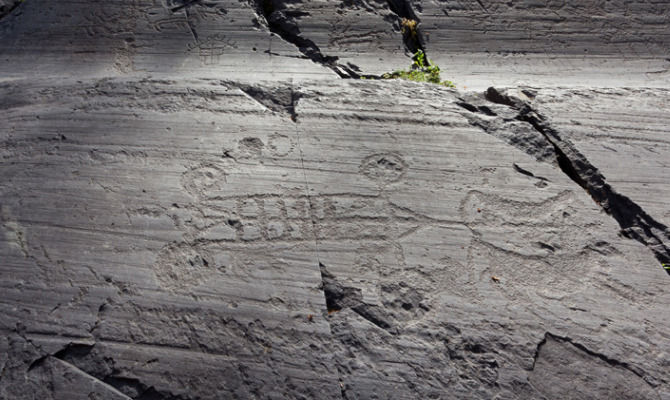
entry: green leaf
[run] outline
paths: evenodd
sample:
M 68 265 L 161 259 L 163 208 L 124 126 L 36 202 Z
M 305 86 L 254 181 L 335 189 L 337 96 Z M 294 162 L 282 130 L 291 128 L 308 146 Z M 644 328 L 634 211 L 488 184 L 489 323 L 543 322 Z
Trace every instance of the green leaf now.
M 424 51 L 418 50 L 413 56 L 413 62 L 408 70 L 399 70 L 392 73 L 386 73 L 382 75 L 382 79 L 402 79 L 420 82 L 427 82 L 441 85 L 447 87 L 455 87 L 452 81 L 442 81 L 440 77 L 440 70 L 439 66 L 433 64 L 426 57 Z M 427 60 L 429 65 L 426 64 Z

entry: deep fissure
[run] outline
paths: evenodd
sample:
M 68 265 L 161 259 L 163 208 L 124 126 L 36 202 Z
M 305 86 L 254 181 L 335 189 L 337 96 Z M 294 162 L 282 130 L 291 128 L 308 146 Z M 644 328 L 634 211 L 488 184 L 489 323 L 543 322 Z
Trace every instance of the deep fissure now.
M 180 395 L 176 395 L 170 392 L 159 391 L 154 386 L 146 384 L 140 380 L 134 377 L 123 376 L 121 371 L 115 366 L 112 358 L 105 357 L 95 352 L 96 344 L 78 343 L 69 343 L 68 345 L 51 355 L 47 355 L 33 362 L 31 368 L 39 367 L 48 357 L 53 357 L 73 366 L 88 375 L 116 389 L 135 400 L 190 400 L 191 398 Z
M 247 0 L 255 11 L 258 18 L 262 18 L 265 25 L 270 32 L 277 35 L 285 41 L 294 45 L 305 57 L 313 62 L 329 68 L 341 78 L 348 79 L 382 79 L 379 75 L 362 73 L 359 67 L 349 62 L 345 65 L 338 62 L 339 57 L 325 55 L 315 42 L 303 36 L 297 24 L 293 19 L 310 14 L 286 8 L 284 2 L 280 0 Z M 414 11 L 409 1 L 405 0 L 387 0 L 388 8 L 396 17 L 398 25 L 401 29 L 403 36 L 403 43 L 408 52 L 413 55 L 421 50 L 426 56 L 425 61 L 426 65 L 430 65 L 425 49 L 423 36 L 419 28 L 420 20 Z M 402 28 L 404 20 L 415 22 L 415 28 L 409 29 Z M 179 10 L 200 1 L 194 0 L 172 10 Z M 257 21 L 255 26 L 260 27 L 261 23 Z M 265 52 L 272 55 L 272 51 Z
M 224 82 L 228 85 L 235 87 L 239 89 L 261 105 L 272 111 L 288 116 L 293 122 L 297 122 L 297 114 L 295 110 L 297 104 L 302 96 L 301 92 L 294 91 L 292 87 L 284 86 L 277 86 L 271 87 L 257 86 L 235 82 Z
M 251 5 L 255 9 L 258 16 L 262 17 L 269 30 L 280 37 L 287 42 L 292 44 L 297 47 L 299 51 L 312 61 L 330 69 L 342 78 L 359 78 L 362 76 L 348 66 L 337 63 L 339 58 L 335 56 L 325 56 L 315 42 L 302 36 L 299 28 L 292 18 L 301 16 L 304 14 L 296 14 L 285 8 L 283 2 L 272 0 L 251 0 Z
M 185 1 L 181 4 L 177 6 L 175 6 L 170 9 L 173 13 L 186 8 L 197 3 L 199 3 L 202 1 L 200 0 L 187 0 L 189 1 Z
M 629 198 L 616 192 L 606 181 L 605 177 L 577 150 L 573 144 L 562 138 L 558 131 L 551 126 L 545 117 L 538 112 L 527 102 L 509 96 L 500 92 L 494 88 L 489 88 L 486 93 L 486 99 L 494 103 L 509 106 L 518 112 L 516 120 L 528 123 L 550 143 L 554 148 L 559 167 L 563 173 L 580 186 L 585 189 L 599 206 L 616 220 L 620 226 L 622 234 L 626 237 L 638 241 L 650 249 L 658 261 L 662 264 L 670 264 L 670 247 L 665 243 L 670 242 L 670 234 L 667 226 L 655 220 L 649 215 L 637 204 Z M 469 111 L 475 106 L 461 106 Z M 670 276 L 670 271 L 666 271 Z
M 398 23 L 402 26 L 402 20 L 415 21 L 416 24 L 414 29 L 407 29 L 403 30 L 403 41 L 405 46 L 410 53 L 413 54 L 420 50 L 425 53 L 424 39 L 419 28 L 421 22 L 410 3 L 410 0 L 387 0 L 390 11 L 396 15 L 398 19 Z M 430 62 L 426 56 L 426 62 L 429 66 Z
M 23 1 L 19 0 L 15 0 L 11 5 L 12 6 L 4 6 L 0 7 L 0 20 L 5 17 L 9 15 L 15 10 L 22 4 L 23 4 Z
M 379 306 L 371 305 L 364 302 L 362 293 L 360 289 L 342 285 L 333 274 L 328 271 L 326 266 L 320 262 L 319 265 L 322 281 L 322 285 L 327 307 L 329 313 L 336 312 L 346 308 L 350 309 L 363 318 L 380 328 L 386 330 L 391 330 L 392 326 L 388 317 Z
M 628 370 L 644 380 L 644 375 L 639 372 L 628 363 L 614 359 L 604 354 L 592 350 L 568 337 L 556 335 L 550 332 L 546 332 L 542 340 L 538 344 L 535 351 L 533 361 L 532 369 L 534 369 L 541 353 L 542 347 L 547 344 L 548 340 L 552 340 L 561 343 L 566 343 L 585 353 L 606 363 L 612 367 L 616 367 Z

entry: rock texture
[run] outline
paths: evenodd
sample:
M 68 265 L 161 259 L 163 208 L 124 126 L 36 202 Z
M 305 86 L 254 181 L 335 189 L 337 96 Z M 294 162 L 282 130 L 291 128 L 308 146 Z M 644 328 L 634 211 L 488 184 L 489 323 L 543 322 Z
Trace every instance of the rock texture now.
M 598 87 L 641 86 L 668 87 L 670 62 L 667 56 L 670 49 L 670 38 L 667 27 L 670 22 L 670 3 L 659 1 L 565 1 L 438 0 L 432 1 L 412 2 L 417 7 L 422 4 L 421 28 L 428 38 L 426 46 L 429 53 L 440 65 L 448 65 L 456 81 L 473 89 L 493 85 L 528 85 L 539 81 L 546 85 Z
M 66 1 L 29 0 L 0 3 L 0 105 L 4 118 L 0 133 L 0 399 L 607 399 L 670 399 L 670 294 L 662 263 L 670 263 L 667 154 L 669 109 L 666 72 L 644 69 L 668 66 L 668 5 L 661 2 L 539 2 L 202 0 Z M 461 91 L 428 84 L 374 79 L 378 74 L 410 64 L 409 53 L 422 48 L 444 68 L 443 77 L 475 77 L 459 86 L 502 85 L 483 91 Z M 402 18 L 420 21 L 416 34 L 402 29 Z M 573 87 L 556 87 L 565 77 L 573 79 Z M 564 68 L 553 61 L 579 63 L 578 68 Z M 521 78 L 513 71 L 517 67 L 530 72 Z M 512 86 L 522 78 L 530 85 Z

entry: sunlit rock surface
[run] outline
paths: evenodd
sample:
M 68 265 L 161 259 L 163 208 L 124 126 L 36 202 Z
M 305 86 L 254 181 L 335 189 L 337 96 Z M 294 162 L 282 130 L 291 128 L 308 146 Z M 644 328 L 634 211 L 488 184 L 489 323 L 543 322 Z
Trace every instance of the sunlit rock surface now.
M 442 1 L 65 1 L 0 1 L 0 291 L 0 399 L 37 399 L 670 399 L 670 278 L 661 265 L 670 262 L 669 57 L 670 5 L 662 2 Z M 424 49 L 457 89 L 422 83 L 374 79 L 380 74 L 409 66 L 415 49 Z M 415 34 L 402 29 L 402 18 L 420 21 Z

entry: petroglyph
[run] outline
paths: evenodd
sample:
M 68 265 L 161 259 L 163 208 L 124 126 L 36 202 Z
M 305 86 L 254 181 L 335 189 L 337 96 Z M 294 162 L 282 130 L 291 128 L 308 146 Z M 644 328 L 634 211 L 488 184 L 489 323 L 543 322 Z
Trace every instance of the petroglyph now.
M 403 158 L 397 153 L 379 153 L 367 157 L 361 162 L 360 170 L 364 175 L 371 179 L 379 182 L 383 184 L 387 184 L 398 181 L 404 176 L 407 168 L 407 164 Z
M 195 197 L 200 197 L 207 191 L 215 191 L 222 190 L 222 185 L 225 181 L 225 173 L 222 168 L 222 167 L 212 163 L 203 163 L 185 172 L 182 178 L 182 185 L 188 193 Z
M 25 236 L 24 230 L 12 216 L 9 207 L 4 205 L 0 205 L 0 237 L 6 246 L 7 245 L 13 251 L 23 255 L 25 257 L 29 257 L 28 247 Z
M 238 150 L 242 157 L 247 158 L 257 158 L 261 156 L 263 148 L 266 146 L 261 139 L 256 137 L 246 137 L 238 142 Z
M 140 1 L 134 0 L 129 2 L 123 7 L 118 7 L 113 4 L 104 2 L 95 4 L 95 6 L 91 7 L 84 16 L 86 22 L 83 26 L 87 35 L 94 37 L 102 37 L 106 36 L 113 37 L 132 35 L 137 25 L 137 21 L 147 8 L 140 7 Z M 115 21 L 112 25 L 107 21 Z
M 176 290 L 188 288 L 199 284 L 209 277 L 216 268 L 212 255 L 204 248 L 185 243 L 178 244 L 170 244 L 163 248 L 158 255 L 154 264 L 154 270 L 159 283 L 165 288 L 171 290 Z
M 596 224 L 596 222 L 584 221 L 577 211 L 581 206 L 572 192 L 566 191 L 544 200 L 535 202 L 516 201 L 471 190 L 461 204 L 461 216 L 473 234 L 469 252 L 469 264 L 473 266 L 484 266 L 479 270 L 480 281 L 496 277 L 497 287 L 511 299 L 516 300 L 521 296 L 533 299 L 539 296 L 545 299 L 560 299 L 585 289 L 598 272 L 606 270 L 607 266 L 602 252 L 610 254 L 618 251 L 606 243 L 596 239 L 582 227 Z
M 334 47 L 339 51 L 349 48 L 370 49 L 380 45 L 385 37 L 388 36 L 388 32 L 383 30 L 371 30 L 362 32 L 351 29 L 355 27 L 353 24 L 349 24 L 336 20 L 331 28 L 330 33 L 329 45 Z
M 89 1 L 3 0 L 13 9 L 1 15 L 0 172 L 0 399 L 99 398 L 185 399 L 274 397 L 284 399 L 411 399 L 668 398 L 670 296 L 659 256 L 670 217 L 667 152 L 670 1 L 655 0 L 607 1 L 395 0 L 163 0 Z M 456 88 L 375 77 L 410 65 L 416 45 Z M 525 102 L 518 110 L 505 104 L 515 94 Z M 509 93 L 486 91 L 492 85 L 509 88 Z
M 202 65 L 215 65 L 219 64 L 224 53 L 229 49 L 233 49 L 237 47 L 236 43 L 231 39 L 222 34 L 213 34 L 188 45 L 187 47 L 188 51 L 197 51 L 201 61 Z
M 124 40 L 123 44 L 116 49 L 115 54 L 115 58 L 114 67 L 120 72 L 125 74 L 130 73 L 134 71 L 134 63 L 133 58 L 135 54 L 135 50 L 134 39 L 129 38 Z
M 185 172 L 181 184 L 195 199 L 194 203 L 181 208 L 178 220 L 184 243 L 208 248 L 211 254 L 226 253 L 231 260 L 225 265 L 247 265 L 238 262 L 249 245 L 256 251 L 272 253 L 272 246 L 318 242 L 325 248 L 340 241 L 358 241 L 356 256 L 351 262 L 359 272 L 358 286 L 368 287 L 363 294 L 374 300 L 390 302 L 388 290 L 392 282 L 407 282 L 408 286 L 401 290 L 415 290 L 427 303 L 443 294 L 482 299 L 481 285 L 495 277 L 500 281 L 495 287 L 511 299 L 527 298 L 560 299 L 583 290 L 597 275 L 608 268 L 603 256 L 617 253 L 616 248 L 594 238 L 580 227 L 595 223 L 578 219 L 580 205 L 574 193 L 566 190 L 544 200 L 520 202 L 478 191 L 469 191 L 459 206 L 462 225 L 434 219 L 394 204 L 384 190 L 377 195 L 360 195 L 348 193 L 312 195 L 279 192 L 263 194 L 229 195 L 225 189 L 226 174 L 221 164 L 203 163 Z M 397 153 L 379 153 L 367 157 L 361 162 L 360 171 L 379 184 L 385 185 L 403 179 L 408 164 Z M 282 143 L 282 155 L 291 147 L 289 137 L 275 134 L 265 143 L 254 136 L 238 141 L 238 152 L 256 157 Z M 201 274 L 191 271 L 182 275 L 190 278 L 177 286 L 167 283 L 179 275 L 169 267 L 161 267 L 157 270 L 165 287 L 182 290 L 201 282 Z M 444 254 L 444 243 L 462 250 L 455 253 Z M 161 257 L 161 262 L 169 262 L 178 258 Z M 188 267 L 192 263 L 182 261 L 180 265 Z M 210 273 L 223 270 L 211 267 Z M 191 254 L 181 259 L 194 259 Z
M 314 206 L 310 208 L 310 197 L 297 195 L 261 194 L 257 195 L 224 197 L 204 200 L 197 205 L 189 206 L 194 212 L 192 218 L 187 221 L 184 228 L 193 232 L 194 237 L 205 240 L 229 242 L 284 241 L 305 241 L 317 238 L 321 240 L 354 239 L 370 239 L 387 240 L 396 239 L 416 229 L 421 224 L 431 220 L 418 214 L 408 216 L 406 210 L 402 210 L 380 197 L 344 194 L 340 195 L 322 195 L 311 199 Z M 211 183 L 206 176 L 210 171 L 205 170 L 205 177 L 200 180 L 211 187 L 217 183 Z M 377 215 L 366 215 L 366 210 L 375 210 Z M 188 189 L 195 190 L 189 182 Z M 318 221 L 315 227 L 311 221 Z M 384 208 L 373 208 L 380 205 Z
M 278 157 L 282 157 L 286 156 L 290 153 L 295 149 L 295 144 L 293 140 L 287 136 L 282 134 L 275 133 L 275 134 L 270 135 L 268 142 L 268 147 L 272 155 Z
M 255 268 L 241 261 L 251 245 L 255 254 L 266 252 L 272 255 L 274 246 L 311 244 L 315 241 L 332 242 L 356 240 L 363 244 L 359 256 L 371 257 L 379 251 L 379 246 L 392 250 L 399 266 L 396 271 L 402 270 L 402 250 L 396 241 L 410 234 L 423 225 L 436 222 L 430 218 L 395 205 L 384 195 L 360 195 L 347 193 L 310 196 L 301 193 L 285 192 L 261 194 L 231 195 L 226 191 L 226 172 L 223 163 L 204 162 L 188 169 L 182 174 L 181 185 L 194 199 L 193 203 L 181 205 L 169 211 L 174 224 L 182 233 L 182 243 L 166 245 L 154 263 L 154 270 L 160 284 L 169 290 L 183 291 L 201 284 L 205 276 L 230 271 L 233 265 Z M 238 141 L 238 153 L 258 158 L 266 149 L 272 154 L 283 156 L 293 151 L 294 144 L 286 135 L 273 134 L 269 139 L 267 147 L 258 137 L 248 137 Z M 377 177 L 383 182 L 395 181 L 405 172 L 405 163 L 396 154 L 383 154 L 369 157 L 362 163 L 369 166 L 370 176 Z M 223 253 L 228 261 L 216 261 Z
M 460 208 L 461 217 L 466 224 L 481 235 L 484 241 L 505 250 L 524 256 L 546 256 L 552 252 L 551 247 L 561 248 L 569 246 L 573 247 L 580 243 L 585 243 L 584 238 L 573 233 L 567 238 L 564 232 L 572 227 L 580 226 L 585 221 L 578 221 L 574 219 L 580 206 L 572 192 L 565 191 L 545 200 L 536 202 L 522 202 L 487 194 L 477 191 L 470 191 L 462 202 Z M 534 228 L 542 226 L 544 233 L 540 232 Z

